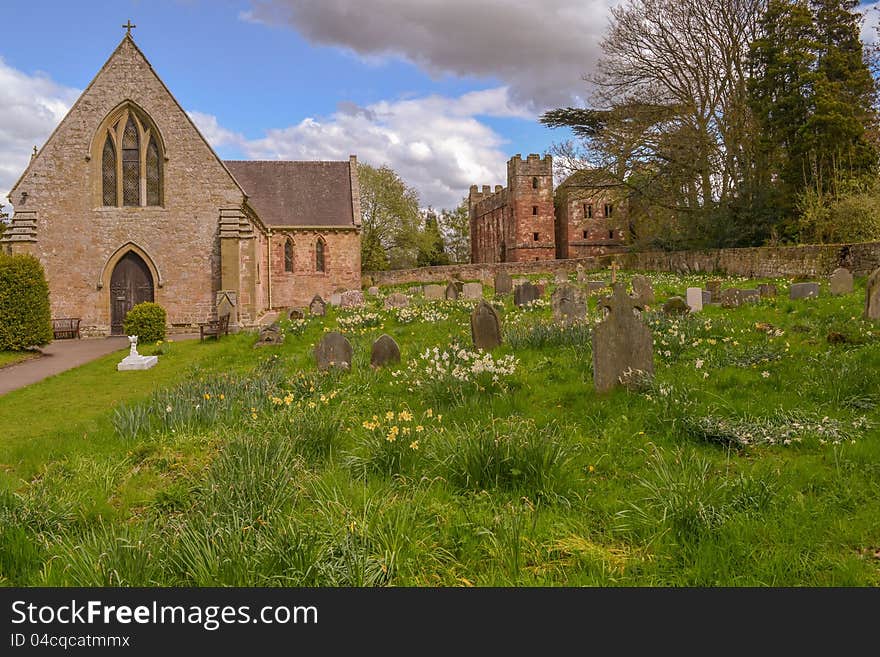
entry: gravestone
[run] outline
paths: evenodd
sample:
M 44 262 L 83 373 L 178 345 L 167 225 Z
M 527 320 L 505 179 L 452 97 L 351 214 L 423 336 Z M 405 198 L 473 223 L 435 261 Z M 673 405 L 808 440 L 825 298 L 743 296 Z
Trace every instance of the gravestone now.
M 494 281 L 495 294 L 507 294 L 511 292 L 513 288 L 513 282 L 511 276 L 505 271 L 499 271 L 496 275 Z
M 852 293 L 854 288 L 853 283 L 853 275 L 848 269 L 840 267 L 834 270 L 829 279 L 831 295 L 843 295 Z
M 759 301 L 760 297 L 758 290 L 754 289 L 749 289 L 729 288 L 721 292 L 720 299 L 722 307 L 727 308 L 734 308 L 738 307 L 744 303 L 753 303 Z
M 472 340 L 475 348 L 486 351 L 490 350 L 500 345 L 502 341 L 500 319 L 496 309 L 484 300 L 480 300 L 470 317 Z
M 707 282 L 706 288 L 711 294 L 711 298 L 713 302 L 720 302 L 722 290 L 721 291 L 722 284 L 722 280 L 714 279 Z
M 703 291 L 701 288 L 693 287 L 689 287 L 686 291 L 686 300 L 691 312 L 697 312 L 703 310 Z
M 566 325 L 582 320 L 586 317 L 587 307 L 586 299 L 584 293 L 577 287 L 569 283 L 559 284 L 551 296 L 551 303 L 553 315 L 555 321 Z
M 363 292 L 360 290 L 349 290 L 342 293 L 340 299 L 340 305 L 344 308 L 350 308 L 363 306 L 365 302 L 365 298 Z
M 330 295 L 329 300 L 330 305 L 335 306 L 340 306 L 342 302 L 342 297 L 341 293 L 334 293 Z
M 445 298 L 445 287 L 440 285 L 434 284 L 424 286 L 424 296 L 426 300 L 439 300 Z
M 708 290 L 701 290 L 702 296 L 702 306 L 706 306 L 713 303 L 711 291 L 710 293 Z
M 776 284 L 767 283 L 763 283 L 758 285 L 758 290 L 760 298 L 769 298 L 776 297 L 778 292 Z
M 284 334 L 281 332 L 280 325 L 276 322 L 268 326 L 261 327 L 259 333 L 258 339 L 254 346 L 256 347 L 269 346 L 276 346 L 284 343 Z
M 605 392 L 621 384 L 628 386 L 636 386 L 643 376 L 653 376 L 653 340 L 651 332 L 642 322 L 640 317 L 635 311 L 643 308 L 638 301 L 629 296 L 623 283 L 612 284 L 612 296 L 600 299 L 600 306 L 608 310 L 608 314 L 602 322 L 594 328 L 592 336 L 594 381 L 597 392 Z
M 320 295 L 316 294 L 311 301 L 309 305 L 309 313 L 314 316 L 318 316 L 322 317 L 326 315 L 326 303 Z
M 462 294 L 465 299 L 479 299 L 483 298 L 483 287 L 481 283 L 475 282 L 472 282 L 463 284 Z
M 819 295 L 819 284 L 814 282 L 794 283 L 790 288 L 789 298 L 793 300 L 812 298 L 817 298 Z
M 539 298 L 540 297 L 540 293 L 537 287 L 529 282 L 527 281 L 514 287 L 514 304 L 517 306 L 523 306 Z
M 655 296 L 650 279 L 643 275 L 635 275 L 632 279 L 633 296 L 640 301 L 641 305 L 653 305 L 655 302 Z
M 880 319 L 880 267 L 869 276 L 866 285 L 865 318 L 873 320 Z
M 379 288 L 375 286 L 370 286 L 367 291 L 369 295 L 373 296 L 377 296 L 379 293 Z
M 334 331 L 325 334 L 315 348 L 314 353 L 318 369 L 323 371 L 331 368 L 350 369 L 353 355 L 353 351 L 351 343 L 341 333 Z
M 396 364 L 400 362 L 401 358 L 400 350 L 398 345 L 394 339 L 386 334 L 383 334 L 373 343 L 371 351 L 371 365 L 375 368 L 379 368 L 391 364 Z
M 293 308 L 288 311 L 287 315 L 287 319 L 291 321 L 299 320 L 304 319 L 305 315 L 301 309 Z
M 395 308 L 404 308 L 410 306 L 410 298 L 405 294 L 399 292 L 395 292 L 384 299 L 384 306 L 386 309 Z
M 568 275 L 564 272 L 557 272 L 554 277 L 554 283 L 557 285 L 568 283 Z
M 122 361 L 117 364 L 117 371 L 131 371 L 146 370 L 151 368 L 157 364 L 158 358 L 156 355 L 148 356 L 140 355 L 137 350 L 138 336 L 128 336 L 130 343 L 130 349 L 129 353 Z
M 424 294 L 424 286 L 414 286 L 407 288 L 406 293 L 411 296 L 415 295 Z
M 668 315 L 681 314 L 687 314 L 691 310 L 689 305 L 681 296 L 672 296 L 663 305 L 662 309 L 664 313 Z
M 587 273 L 582 265 L 578 265 L 576 269 L 576 282 L 583 285 L 587 280 Z
M 456 281 L 451 281 L 447 286 L 444 293 L 447 300 L 458 300 L 461 290 L 460 283 Z

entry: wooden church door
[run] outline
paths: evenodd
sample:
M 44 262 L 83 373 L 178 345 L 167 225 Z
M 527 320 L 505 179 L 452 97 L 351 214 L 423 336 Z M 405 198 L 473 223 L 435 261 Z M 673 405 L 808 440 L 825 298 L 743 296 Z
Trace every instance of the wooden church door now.
M 129 252 L 116 264 L 111 277 L 110 291 L 111 303 L 111 334 L 116 335 L 124 335 L 123 324 L 126 315 L 133 306 L 139 303 L 154 300 L 154 291 L 152 277 L 148 267 L 142 258 L 133 252 Z

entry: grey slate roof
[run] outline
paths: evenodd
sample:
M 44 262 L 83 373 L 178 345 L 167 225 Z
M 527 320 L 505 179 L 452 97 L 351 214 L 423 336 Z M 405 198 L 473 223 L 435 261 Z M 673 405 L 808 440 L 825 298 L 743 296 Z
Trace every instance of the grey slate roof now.
M 269 226 L 345 226 L 354 224 L 349 161 L 223 161 L 247 195 L 249 203 L 264 223 Z

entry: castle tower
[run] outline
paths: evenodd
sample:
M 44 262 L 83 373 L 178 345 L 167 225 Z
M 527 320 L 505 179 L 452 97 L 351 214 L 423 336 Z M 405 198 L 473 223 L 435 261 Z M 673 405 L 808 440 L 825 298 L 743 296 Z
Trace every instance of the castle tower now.
M 555 234 L 555 216 L 552 168 L 552 157 L 548 155 L 542 158 L 536 154 L 529 154 L 525 160 L 518 154 L 508 161 L 508 188 L 510 208 L 510 219 L 506 227 L 504 239 L 506 246 L 503 261 L 516 262 L 551 260 L 556 257 Z

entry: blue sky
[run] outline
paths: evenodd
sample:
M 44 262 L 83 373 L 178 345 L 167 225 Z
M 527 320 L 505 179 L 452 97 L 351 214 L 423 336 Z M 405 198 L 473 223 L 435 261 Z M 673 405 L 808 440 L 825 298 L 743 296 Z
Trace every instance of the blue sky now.
M 586 86 L 580 77 L 594 65 L 613 0 L 384 0 L 116 0 L 92 1 L 4 0 L 6 27 L 0 46 L 0 86 L 5 92 L 0 108 L 0 193 L 4 194 L 25 167 L 33 144 L 40 146 L 125 33 L 121 26 L 129 18 L 138 26 L 132 33 L 153 66 L 222 157 L 250 159 L 344 159 L 351 152 L 370 164 L 389 164 L 420 192 L 423 204 L 451 208 L 465 195 L 470 184 L 504 184 L 506 160 L 515 153 L 543 152 L 569 135 L 542 127 L 535 118 L 546 108 L 583 103 Z

